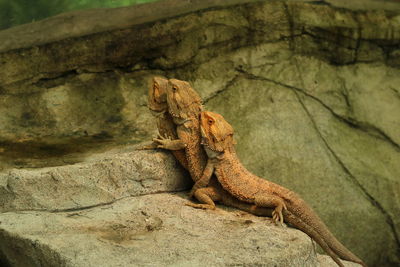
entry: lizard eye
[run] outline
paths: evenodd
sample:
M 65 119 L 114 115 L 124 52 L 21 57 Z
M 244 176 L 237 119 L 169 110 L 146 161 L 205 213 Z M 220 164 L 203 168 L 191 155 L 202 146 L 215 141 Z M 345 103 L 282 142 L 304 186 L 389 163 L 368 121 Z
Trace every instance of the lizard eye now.
M 177 87 L 175 86 L 173 86 L 172 89 L 173 92 L 176 92 L 177 91 Z
M 211 125 L 215 122 L 213 120 L 209 119 L 208 122 L 209 125 Z

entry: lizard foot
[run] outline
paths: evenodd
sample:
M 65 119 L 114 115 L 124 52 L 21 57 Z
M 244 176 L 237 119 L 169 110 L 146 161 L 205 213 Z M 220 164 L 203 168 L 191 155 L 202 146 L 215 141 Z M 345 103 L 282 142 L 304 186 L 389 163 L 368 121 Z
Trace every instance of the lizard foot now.
M 157 148 L 166 148 L 168 143 L 169 143 L 173 140 L 167 136 L 161 135 L 163 134 L 158 133 L 157 137 L 152 139 L 154 143 L 158 143 Z
M 136 150 L 152 150 L 156 149 L 158 145 L 153 142 L 153 143 L 140 146 L 135 149 Z
M 287 209 L 286 205 L 283 203 L 282 205 L 278 205 L 274 210 L 272 213 L 272 219 L 275 224 L 278 224 L 279 221 L 280 225 L 283 225 L 284 221 L 283 215 L 282 211 Z
M 186 204 L 185 202 L 185 206 L 188 206 L 199 209 L 208 209 L 215 210 L 216 207 L 214 205 L 206 204 L 196 204 L 191 202 L 187 202 Z
M 164 136 L 160 134 L 157 134 L 159 135 L 155 138 L 153 138 L 153 142 L 157 144 L 157 148 L 160 148 L 170 150 L 177 150 L 184 149 L 186 148 L 186 144 L 181 141 L 180 139 L 176 139 L 172 140 L 170 136 Z

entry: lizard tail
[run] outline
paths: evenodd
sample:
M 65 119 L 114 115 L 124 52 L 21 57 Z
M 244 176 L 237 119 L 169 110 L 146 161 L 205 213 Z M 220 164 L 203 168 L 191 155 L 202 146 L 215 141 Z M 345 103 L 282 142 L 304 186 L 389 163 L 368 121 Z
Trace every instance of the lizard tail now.
M 343 263 L 342 263 L 338 257 L 333 251 L 327 244 L 320 234 L 318 233 L 311 227 L 293 214 L 289 211 L 284 211 L 284 217 L 286 221 L 287 222 L 305 233 L 315 241 L 338 265 L 339 266 L 344 267 Z
M 288 210 L 301 219 L 305 223 L 313 228 L 325 241 L 328 245 L 341 259 L 357 263 L 365 267 L 368 267 L 362 260 L 355 255 L 336 239 L 334 235 L 330 232 L 328 228 L 314 211 L 299 197 L 293 192 L 291 192 L 292 196 L 286 200 Z M 291 199 L 295 199 L 297 201 L 291 201 Z

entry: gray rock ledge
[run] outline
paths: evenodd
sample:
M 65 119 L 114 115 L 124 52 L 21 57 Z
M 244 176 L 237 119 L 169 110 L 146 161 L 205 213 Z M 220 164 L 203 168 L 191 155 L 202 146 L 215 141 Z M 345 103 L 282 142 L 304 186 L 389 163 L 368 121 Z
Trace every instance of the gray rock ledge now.
M 183 171 L 170 153 L 154 150 L 141 151 L 119 152 L 109 151 L 105 153 L 93 155 L 85 161 L 78 164 L 34 169 L 13 169 L 0 172 L 0 212 L 9 211 L 36 210 L 50 211 L 73 210 L 82 209 L 112 202 L 125 197 L 156 193 L 181 191 L 189 188 L 191 183 L 189 177 L 184 175 Z M 124 148 L 129 151 L 135 148 Z
M 76 267 L 103 266 L 331 266 L 329 260 L 324 259 L 324 263 L 320 265 L 315 249 L 309 238 L 302 232 L 291 228 L 275 226 L 269 219 L 250 215 L 243 212 L 218 209 L 214 211 L 194 209 L 184 205 L 186 195 L 180 194 L 163 193 L 122 199 L 111 204 L 99 206 L 91 209 L 67 212 L 45 212 L 37 211 L 0 213 L 0 258 L 4 258 L 7 264 L 14 266 L 72 266 Z

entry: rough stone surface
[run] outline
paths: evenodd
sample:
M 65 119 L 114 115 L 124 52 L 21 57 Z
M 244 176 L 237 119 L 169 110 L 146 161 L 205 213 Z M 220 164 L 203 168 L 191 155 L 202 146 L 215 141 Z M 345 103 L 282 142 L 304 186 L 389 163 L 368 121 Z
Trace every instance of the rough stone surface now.
M 44 145 L 51 144 L 64 145 L 74 139 L 76 143 L 93 142 L 101 140 L 108 140 L 113 137 L 132 142 L 143 140 L 151 134 L 155 123 L 147 108 L 147 84 L 142 73 L 127 75 L 112 71 L 100 74 L 84 73 L 77 75 L 68 75 L 64 77 L 52 79 L 51 84 L 42 86 L 41 82 L 19 88 L 25 92 L 14 91 L 7 93 L 1 93 L 0 98 L 1 105 L 0 110 L 2 114 L 0 118 L 1 126 L 0 141 L 3 141 L 4 150 L 7 154 L 7 145 L 12 147 L 26 143 L 33 145 L 38 143 Z
M 186 201 L 181 195 L 163 194 L 155 194 L 139 197 L 132 197 L 117 201 L 110 205 L 106 205 L 86 210 L 53 213 L 49 212 L 8 212 L 0 214 L 0 250 L 7 262 L 13 266 L 83 266 L 225 266 L 319 266 L 314 248 L 308 237 L 300 231 L 276 226 L 268 219 L 237 212 L 229 212 L 219 209 L 212 211 L 197 210 L 183 205 Z
M 337 265 L 329 256 L 325 255 L 319 255 L 317 256 L 318 262 L 320 267 L 336 267 Z M 344 261 L 341 262 L 347 267 L 359 267 L 360 265 L 356 263 Z
M 66 39 L 60 38 L 16 50 L 4 49 L 0 56 L 0 155 L 5 177 L 11 168 L 42 167 L 47 165 L 37 159 L 51 154 L 52 165 L 65 165 L 57 156 L 79 164 L 85 157 L 70 157 L 69 143 L 76 147 L 88 141 L 135 142 L 146 140 L 155 133 L 155 124 L 146 108 L 147 79 L 154 75 L 162 75 L 190 81 L 205 100 L 205 108 L 221 113 L 235 127 L 238 152 L 245 166 L 258 175 L 279 183 L 299 193 L 318 213 L 337 237 L 371 266 L 398 266 L 400 262 L 400 156 L 400 15 L 397 1 L 330 1 L 225 1 L 228 5 L 222 6 L 220 1 L 182 1 L 185 5 L 172 10 L 160 4 L 164 11 L 157 10 L 150 19 L 135 21 L 133 16 L 121 30 L 106 25 L 95 33 L 89 30 Z M 0 34 L 4 38 L 13 34 L 11 29 Z M 49 18 L 39 29 L 46 29 L 43 25 L 52 25 Z M 81 16 L 70 13 L 71 18 Z M 30 28 L 17 28 L 22 32 Z
M 169 192 L 180 191 L 190 188 L 191 181 L 183 172 L 176 161 L 170 153 L 155 151 L 134 151 L 136 152 L 112 153 L 98 154 L 84 162 L 71 165 L 33 169 L 13 169 L 0 173 L 0 212 L 26 210 L 36 210 L 55 211 L 81 209 L 113 202 L 121 198 L 161 192 Z
M 367 261 L 379 265 L 373 260 L 375 251 L 384 249 L 388 255 L 382 262 L 395 261 L 398 256 L 398 232 L 400 228 L 399 219 L 400 205 L 399 201 L 400 189 L 400 158 L 398 146 L 380 133 L 375 126 L 368 127 L 340 116 L 320 99 L 309 95 L 303 87 L 295 88 L 291 85 L 253 74 L 243 73 L 236 78 L 227 89 L 219 93 L 218 98 L 214 98 L 207 102 L 207 108 L 223 114 L 236 130 L 237 148 L 245 166 L 260 176 L 281 184 L 299 193 L 305 200 L 311 204 L 344 243 Z M 332 81 L 338 72 L 332 72 L 330 78 L 321 81 L 315 78 L 316 84 Z M 398 101 L 394 98 L 382 107 L 390 105 L 400 106 Z M 399 120 L 394 113 L 390 113 L 384 120 Z M 396 124 L 392 124 L 392 132 L 397 135 Z M 249 94 L 249 87 L 255 90 L 258 94 Z M 271 69 L 271 75 L 279 78 L 278 69 L 275 75 Z M 221 99 L 230 104 L 221 106 Z M 347 238 L 350 236 L 360 236 L 360 239 Z M 320 90 L 327 90 L 325 86 L 321 84 Z M 280 69 L 281 62 L 275 67 Z M 302 58 L 303 62 L 307 62 L 307 58 Z M 353 104 L 349 101 L 349 110 Z M 342 90 L 343 86 L 336 89 Z

